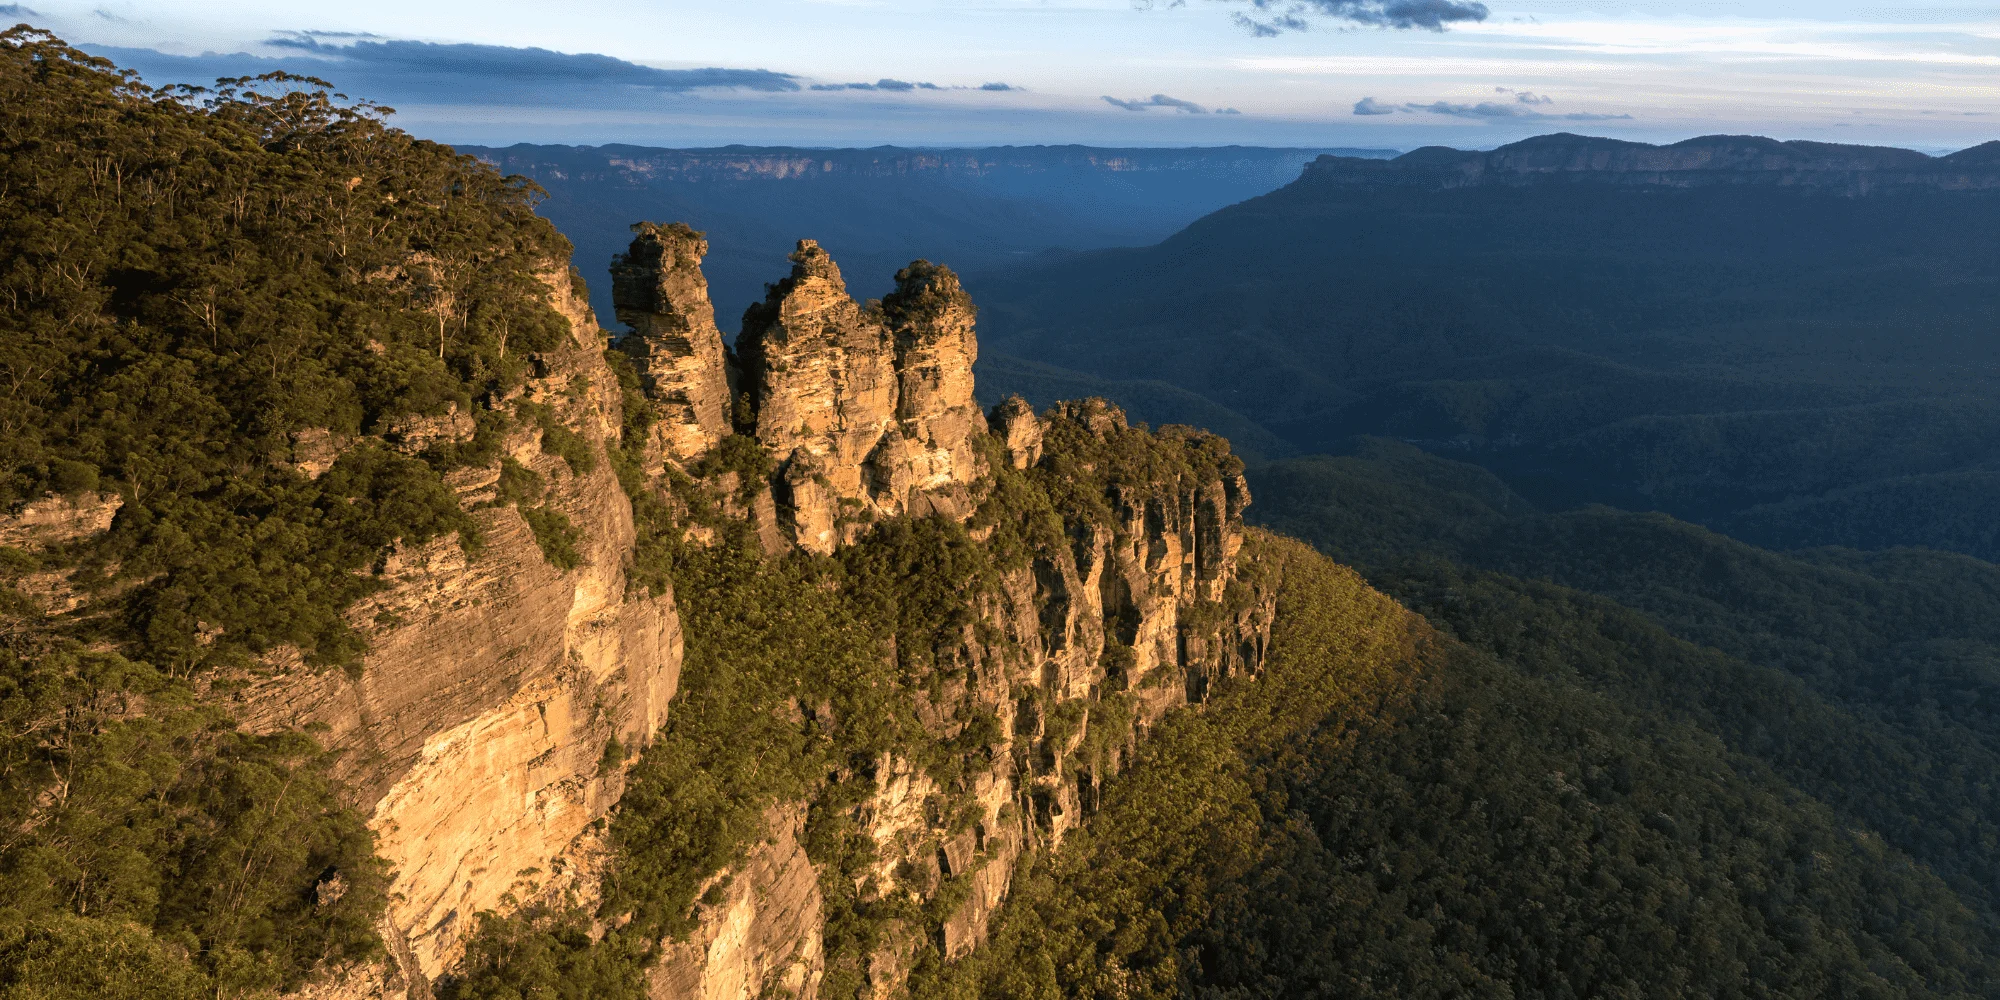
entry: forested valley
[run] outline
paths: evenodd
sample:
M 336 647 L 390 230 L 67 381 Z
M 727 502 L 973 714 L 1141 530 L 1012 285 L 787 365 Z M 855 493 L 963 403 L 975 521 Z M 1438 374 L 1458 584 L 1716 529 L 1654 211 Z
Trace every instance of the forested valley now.
M 534 183 L 394 129 L 383 110 L 290 76 L 160 91 L 25 25 L 0 43 L 0 987 L 3 1000 L 183 1000 L 355 995 L 475 1000 L 687 998 L 724 959 L 768 946 L 737 994 L 839 1000 L 1383 997 L 1997 997 L 2000 977 L 2000 578 L 1976 516 L 1983 474 L 1986 408 L 1851 379 L 1763 378 L 1850 448 L 1769 457 L 1760 444 L 1790 425 L 1766 414 L 1719 455 L 1686 451 L 1729 417 L 1579 425 L 1595 399 L 1726 398 L 1736 376 L 1687 377 L 1530 344 L 1495 378 L 1348 385 L 1307 427 L 1222 403 L 1223 387 L 1163 371 L 1001 358 L 999 385 L 1097 386 L 1180 414 L 1156 429 L 1101 401 L 966 410 L 957 474 L 926 494 L 770 444 L 794 429 L 767 385 L 707 403 L 664 392 L 663 338 L 605 338 Z M 851 303 L 828 255 L 805 242 L 752 316 L 769 353 L 810 298 L 866 336 L 905 399 L 945 395 L 941 343 L 957 346 L 970 401 L 974 281 L 919 260 L 884 300 Z M 1610 496 L 1489 450 L 1540 427 L 1590 442 L 1657 431 L 1643 485 L 1687 517 L 1580 502 Z M 638 226 L 620 281 L 655 251 L 645 296 L 691 295 L 701 232 Z M 1929 519 L 1865 520 L 1872 499 L 1963 487 L 1966 503 Z M 1046 335 L 1012 285 L 985 318 L 1017 352 Z M 1934 443 L 1885 488 L 1868 463 L 1903 427 Z M 762 943 L 778 882 L 758 873 L 790 864 L 797 936 Z M 1983 316 L 1978 260 L 1952 272 L 1947 328 Z M 392 657 L 423 639 L 413 622 L 472 622 L 443 657 Z M 1402 430 L 1447 412 L 1449 432 L 1349 437 L 1360 416 L 1391 411 Z M 456 850 L 450 869 L 435 919 L 415 899 L 428 855 Z M 1822 531 L 1776 510 L 1837 503 L 1871 527 Z M 1603 376 L 1570 394 L 1533 390 L 1554 356 Z M 395 697 L 453 703 L 447 721 L 370 715 Z M 966 406 L 884 420 L 894 447 Z M 527 865 L 504 851 L 561 822 L 562 842 Z M 691 339 L 681 300 L 633 313 Z M 817 551 L 803 513 L 814 496 L 836 512 Z M 684 461 L 662 440 L 678 430 L 713 435 Z M 522 824 L 482 826 L 452 810 L 514 810 Z M 789 373 L 737 341 L 734 363 Z M 520 636 L 532 624 L 556 638 L 532 657 Z M 1095 278 L 1080 269 L 1035 309 Z M 1947 532 L 1911 548 L 1913 520 Z M 1728 457 L 1729 477 L 1685 473 Z

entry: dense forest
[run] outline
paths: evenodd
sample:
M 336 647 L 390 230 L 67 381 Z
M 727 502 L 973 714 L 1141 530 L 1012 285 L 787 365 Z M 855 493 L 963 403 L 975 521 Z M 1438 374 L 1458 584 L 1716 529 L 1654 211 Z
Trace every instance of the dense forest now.
M 991 948 L 916 985 L 919 997 L 1174 996 L 1225 997 L 1368 996 L 1985 996 L 1995 988 L 1993 922 L 1956 898 L 1944 880 L 1688 719 L 1600 691 L 1592 671 L 1630 669 L 1648 657 L 1606 655 L 1605 631 L 1587 620 L 1535 621 L 1518 605 L 1452 620 L 1440 631 L 1369 593 L 1349 571 L 1294 553 L 1269 676 L 1226 693 L 1208 714 L 1180 716 L 1150 739 L 1133 770 L 1113 784 L 1087 835 L 1025 879 Z M 1553 627 L 1531 654 L 1504 652 L 1478 626 L 1510 635 Z
M 2000 414 L 1991 329 L 2000 300 L 2000 172 L 1993 142 L 1941 158 L 1893 149 L 1711 135 L 1666 147 L 1554 134 L 1480 153 L 1428 148 L 1388 161 L 1324 157 L 1285 188 L 1213 213 L 1153 247 L 1084 252 L 979 277 L 988 344 L 994 351 L 1098 379 L 1139 418 L 1252 424 L 1285 444 L 1267 457 L 1327 452 L 1354 434 L 1399 438 L 1493 471 L 1524 497 L 1552 510 L 1596 502 L 1631 510 L 1659 510 L 1762 546 L 1933 547 L 1995 559 L 1991 491 Z M 1715 166 L 1660 178 L 1616 165 L 1619 156 L 1670 157 Z M 1162 382 L 1226 412 L 1206 415 L 1150 389 Z M 1547 172 L 1513 164 L 1597 163 L 1602 169 Z M 1009 382 L 1041 402 L 1033 380 Z
M 0 997 L 250 998 L 296 991 L 336 967 L 381 960 L 391 874 L 315 732 L 244 730 L 219 697 L 267 670 L 361 671 L 366 639 L 345 612 L 379 588 L 397 545 L 436 542 L 477 560 L 487 541 L 445 477 L 473 465 L 497 469 L 492 504 L 518 507 L 550 567 L 576 567 L 578 528 L 542 501 L 547 482 L 497 450 L 509 429 L 529 429 L 562 467 L 615 473 L 637 526 L 625 576 L 636 593 L 675 593 L 687 641 L 674 711 L 635 762 L 614 739 L 600 767 L 629 768 L 598 893 L 469 915 L 479 929 L 435 993 L 465 1000 L 645 997 L 647 971 L 766 832 L 773 804 L 807 802 L 803 838 L 825 906 L 824 997 L 874 996 L 873 960 L 886 936 L 914 927 L 908 994 L 923 998 L 1422 996 L 2000 996 L 2000 802 L 1996 798 L 2000 568 L 1966 555 L 1916 549 L 1769 551 L 1667 516 L 1529 498 L 1491 471 L 1388 440 L 1250 467 L 1262 524 L 1244 548 L 1252 584 L 1277 588 L 1272 644 L 1260 676 L 1221 678 L 1205 700 L 1139 732 L 1115 683 L 1065 707 L 1032 685 L 1016 692 L 1059 758 L 1020 763 L 1104 774 L 1061 849 L 1027 853 L 984 947 L 948 959 L 939 927 L 970 884 L 955 872 L 933 894 L 862 892 L 876 844 L 854 820 L 884 758 L 906 758 L 940 787 L 938 828 L 968 825 L 963 789 L 995 760 L 999 720 L 970 710 L 948 649 L 979 631 L 1002 574 L 1121 529 L 1109 502 L 1178 478 L 1233 476 L 1242 465 L 1216 437 L 1192 430 L 1092 426 L 1086 409 L 1050 413 L 1042 458 L 1017 470 L 989 436 L 981 506 L 967 518 L 893 517 L 832 556 L 766 556 L 741 508 L 773 457 L 736 435 L 653 492 L 639 469 L 656 415 L 628 356 L 606 351 L 626 423 L 610 441 L 587 441 L 516 392 L 571 332 L 548 298 L 571 248 L 535 211 L 536 187 L 386 125 L 384 110 L 284 76 L 157 91 L 46 34 L 19 27 L 0 35 L 0 513 L 17 518 L 33 503 L 105 513 L 105 527 L 52 543 L 8 535 L 0 569 Z M 1884 402 L 1863 392 L 1835 400 L 1865 428 L 1922 427 L 1955 456 L 1982 435 L 1982 408 Z M 311 431 L 350 441 L 316 476 L 299 467 Z M 1803 501 L 1863 512 L 1890 499 L 1834 492 Z M 1247 584 L 1196 610 L 1217 620 L 1240 611 Z M 472 422 L 463 440 L 431 440 L 420 429 L 456 417 Z M 1185 389 L 1149 382 L 1154 397 L 1199 412 Z M 1021 366 L 1045 385 L 1103 378 Z M 1672 482 L 1676 443 L 1646 473 Z

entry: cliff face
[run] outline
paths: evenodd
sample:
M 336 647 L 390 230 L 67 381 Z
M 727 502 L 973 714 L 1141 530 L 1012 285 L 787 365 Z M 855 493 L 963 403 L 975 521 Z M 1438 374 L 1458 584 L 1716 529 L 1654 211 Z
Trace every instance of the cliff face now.
M 1221 439 L 1195 432 L 1135 430 L 1117 408 L 1098 400 L 1064 404 L 1041 416 L 1015 398 L 982 415 L 971 399 L 975 309 L 951 271 L 919 261 L 898 274 L 897 290 L 877 305 L 853 302 L 835 261 L 807 240 L 795 252 L 793 272 L 749 312 L 739 344 L 744 430 L 773 460 L 769 479 L 750 488 L 773 497 L 782 538 L 810 552 L 829 553 L 864 536 L 871 523 L 903 513 L 965 520 L 992 498 L 998 466 L 1054 480 L 1095 498 L 1100 508 L 1001 573 L 998 587 L 975 601 L 978 619 L 954 642 L 933 650 L 941 683 L 913 693 L 919 718 L 942 736 L 982 713 L 998 721 L 990 768 L 946 786 L 917 762 L 890 755 L 873 764 L 873 794 L 851 812 L 871 843 L 867 870 L 840 891 L 877 906 L 900 899 L 941 916 L 895 918 L 876 930 L 863 979 L 875 996 L 893 995 L 924 948 L 952 958 L 977 947 L 1024 854 L 1053 848 L 1095 808 L 1097 791 L 1149 724 L 1174 707 L 1203 699 L 1213 681 L 1260 667 L 1273 611 L 1270 592 L 1239 571 L 1248 489 Z M 831 959 L 814 921 L 827 906 L 823 886 L 801 879 L 796 820 L 803 803 L 767 821 L 775 832 L 726 878 L 724 896 L 697 906 L 698 931 L 669 943 L 650 976 L 652 995 L 661 1000 L 743 1000 L 778 987 L 802 999 L 816 996 Z M 1014 513 L 972 521 L 974 539 L 990 538 Z
M 1263 661 L 1274 609 L 1271 587 L 1241 565 L 1247 487 L 1231 465 L 1188 467 L 1104 490 L 1104 517 L 1007 571 L 956 644 L 935 651 L 944 683 L 915 697 L 925 725 L 950 732 L 953 720 L 988 712 L 999 721 L 989 769 L 945 786 L 916 762 L 891 756 L 873 765 L 873 793 L 850 811 L 871 844 L 868 864 L 851 887 L 854 897 L 880 906 L 902 900 L 935 918 L 896 916 L 879 929 L 865 967 L 865 992 L 893 997 L 926 947 L 950 960 L 979 946 L 1025 854 L 1054 848 L 1095 810 L 1102 782 L 1117 772 L 1148 726 L 1175 707 L 1202 700 L 1216 679 L 1257 672 Z M 721 881 L 727 894 L 696 907 L 699 930 L 667 945 L 649 980 L 655 1000 L 749 1000 L 779 986 L 801 1000 L 817 997 L 829 960 L 817 916 L 826 909 L 822 885 L 800 877 L 799 804 L 769 818 L 767 839 Z M 1047 455 L 1016 451 L 1022 458 L 1109 468 L 1124 452 L 1155 440 L 1102 400 L 1065 404 L 1038 418 L 1016 399 L 994 409 L 991 433 L 1017 444 L 1046 439 Z M 1221 443 L 1194 434 L 1195 445 Z
M 602 766 L 608 742 L 640 748 L 663 721 L 678 681 L 682 641 L 672 596 L 627 595 L 624 569 L 634 537 L 631 507 L 604 457 L 603 440 L 616 433 L 621 418 L 616 378 L 602 360 L 603 335 L 568 293 L 568 281 L 551 279 L 558 305 L 572 323 L 573 343 L 544 356 L 526 397 L 551 405 L 561 423 L 586 437 L 598 461 L 582 474 L 542 448 L 540 429 L 518 427 L 505 444 L 506 455 L 550 482 L 549 504 L 581 528 L 582 566 L 566 572 L 548 564 L 521 512 L 509 506 L 476 508 L 485 550 L 470 560 L 452 538 L 393 555 L 383 573 L 389 587 L 352 608 L 349 618 L 370 636 L 370 648 L 360 673 L 283 671 L 236 694 L 234 707 L 247 729 L 325 727 L 320 739 L 341 755 L 337 772 L 350 784 L 379 839 L 377 852 L 396 869 L 385 931 L 398 966 L 386 982 L 418 996 L 457 959 L 479 911 L 499 907 L 509 891 L 523 898 L 588 876 L 589 827 L 618 801 L 623 770 Z M 500 471 L 495 466 L 461 471 L 452 480 L 469 508 L 491 498 Z
M 1429 189 L 1571 183 L 1666 187 L 1761 186 L 1806 188 L 1850 195 L 1899 190 L 2000 190 L 2000 162 L 1991 143 L 1936 158 L 1907 149 L 1768 139 L 1748 136 L 1706 136 L 1662 146 L 1564 133 L 1537 137 L 1482 152 L 1428 146 L 1389 161 L 1325 155 L 1307 166 L 1304 177 L 1308 183 L 1343 186 L 1412 186 Z
M 602 333 L 556 275 L 548 281 L 573 330 L 570 344 L 542 355 L 523 399 L 546 418 L 514 421 L 499 461 L 450 476 L 485 538 L 474 557 L 449 538 L 396 551 L 380 570 L 385 587 L 350 611 L 371 642 L 360 672 L 278 670 L 229 696 L 248 728 L 319 727 L 396 873 L 384 928 L 393 960 L 316 987 L 320 995 L 425 997 L 462 955 L 479 913 L 537 900 L 593 902 L 611 845 L 599 821 L 615 815 L 632 757 L 661 728 L 680 683 L 682 632 L 674 596 L 628 585 L 638 541 L 634 498 L 674 505 L 673 482 L 710 481 L 729 496 L 727 515 L 756 521 L 771 559 L 793 548 L 824 555 L 859 541 L 885 518 L 934 515 L 965 524 L 980 545 L 1033 512 L 973 515 L 996 497 L 1002 475 L 1072 491 L 1086 510 L 1003 564 L 994 586 L 968 596 L 974 621 L 934 651 L 937 682 L 908 691 L 916 719 L 941 740 L 983 715 L 997 722 L 980 771 L 943 779 L 927 765 L 889 752 L 868 768 L 871 793 L 842 809 L 871 847 L 851 884 L 832 882 L 806 848 L 810 801 L 775 802 L 765 814 L 765 835 L 738 864 L 709 878 L 689 932 L 663 941 L 644 975 L 657 1000 L 748 1000 L 776 989 L 811 1000 L 830 973 L 829 896 L 908 908 L 876 929 L 860 973 L 868 993 L 891 996 L 927 947 L 950 959 L 977 947 L 1023 856 L 1054 847 L 1095 808 L 1097 790 L 1163 711 L 1202 698 L 1214 679 L 1259 669 L 1273 611 L 1271 593 L 1239 569 L 1246 487 L 1223 441 L 1194 431 L 1137 429 L 1101 400 L 1066 404 L 1039 416 L 1017 398 L 983 414 L 973 400 L 974 306 L 949 269 L 914 262 L 882 303 L 854 303 L 832 258 L 808 240 L 746 325 L 740 361 L 723 347 L 702 288 L 702 237 L 683 226 L 642 226 L 613 271 L 641 398 L 659 416 L 624 482 L 606 442 L 618 442 L 626 403 Z M 547 482 L 546 506 L 578 529 L 576 567 L 553 565 L 518 506 L 502 504 L 506 460 Z M 470 433 L 456 410 L 398 430 L 424 441 Z M 337 445 L 316 439 L 298 445 L 304 464 Z M 694 544 L 720 544 L 692 521 L 685 530 Z

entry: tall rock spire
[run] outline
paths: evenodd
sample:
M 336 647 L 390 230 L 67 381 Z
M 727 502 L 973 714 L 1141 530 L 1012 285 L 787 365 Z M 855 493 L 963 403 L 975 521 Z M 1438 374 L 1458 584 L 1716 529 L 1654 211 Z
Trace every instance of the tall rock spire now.
M 971 363 L 976 354 L 973 306 L 950 270 L 920 260 L 898 274 L 898 289 L 880 305 L 860 306 L 849 297 L 838 266 L 816 242 L 802 239 L 793 255 L 791 276 L 771 286 L 765 301 L 747 310 L 737 347 L 754 410 L 754 435 L 781 464 L 774 482 L 782 517 L 794 541 L 810 551 L 829 552 L 876 516 L 936 511 L 953 516 L 969 513 L 965 487 L 984 471 L 972 440 L 986 425 L 972 393 Z
M 730 432 L 727 359 L 700 264 L 709 247 L 702 234 L 682 223 L 658 224 L 643 221 L 631 227 L 635 235 L 626 253 L 613 258 L 613 300 L 618 320 L 632 327 L 630 350 L 647 393 L 662 413 L 655 432 L 665 456 L 682 463 L 703 453 Z
M 917 491 L 932 491 L 977 478 L 979 458 L 972 439 L 985 429 L 986 420 L 974 396 L 973 364 L 978 354 L 974 325 L 977 310 L 951 269 L 920 259 L 897 273 L 897 287 L 881 304 L 894 340 L 898 395 L 896 415 L 909 446 L 907 459 Z

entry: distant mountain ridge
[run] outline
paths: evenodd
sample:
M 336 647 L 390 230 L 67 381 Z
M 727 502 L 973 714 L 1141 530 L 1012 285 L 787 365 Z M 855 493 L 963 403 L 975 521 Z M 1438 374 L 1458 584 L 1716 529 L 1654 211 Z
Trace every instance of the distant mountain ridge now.
M 1244 146 L 1160 148 L 1065 145 L 1003 146 L 965 149 L 882 146 L 863 148 L 834 148 L 732 145 L 706 148 L 668 148 L 613 144 L 596 147 L 523 144 L 499 148 L 463 147 L 487 160 L 511 165 L 529 155 L 553 164 L 595 162 L 598 153 L 616 173 L 647 178 L 673 177 L 688 180 L 806 180 L 833 175 L 899 177 L 925 173 L 981 177 L 1012 172 L 1037 173 L 1061 170 L 1120 173 L 1180 172 L 1220 177 L 1264 172 L 1281 184 L 1297 174 L 1293 162 L 1302 156 L 1374 159 L 1395 155 L 1396 150 L 1257 147 Z
M 1300 182 L 1305 186 L 1380 185 L 1411 186 L 1440 190 L 1465 187 L 1579 183 L 1692 187 L 1715 185 L 1764 185 L 1833 188 L 1852 195 L 1910 187 L 1933 190 L 1987 190 L 2000 188 L 2000 140 L 1937 157 L 1906 149 L 1728 135 L 1701 136 L 1665 146 L 1563 133 L 1525 139 L 1488 151 L 1467 151 L 1438 146 L 1424 147 L 1388 160 L 1326 155 L 1307 165 Z
M 638 218 L 682 220 L 707 233 L 713 250 L 707 268 L 722 329 L 734 331 L 744 308 L 762 298 L 765 280 L 789 267 L 786 257 L 799 238 L 814 237 L 860 274 L 882 276 L 884 284 L 856 289 L 865 297 L 885 294 L 887 276 L 917 257 L 946 262 L 967 274 L 1013 266 L 1047 251 L 1150 245 L 1217 209 L 1272 191 L 1295 180 L 1306 164 L 1329 152 L 1355 157 L 1395 155 L 1393 150 L 1220 147 L 1159 149 L 1070 146 L 1011 146 L 965 149 L 919 149 L 885 146 L 863 149 L 733 146 L 689 150 L 614 144 L 600 147 L 519 144 L 502 148 L 458 147 L 508 173 L 529 176 L 550 192 L 540 210 L 575 242 L 574 262 L 584 274 L 596 274 L 623 245 L 626 224 Z M 610 324 L 613 311 L 607 289 L 599 287 L 591 300 L 600 320 Z
M 1480 152 L 1426 148 L 1387 161 L 1318 158 L 1293 185 L 1210 214 L 1152 248 L 1071 254 L 988 280 L 980 290 L 987 349 L 1102 378 L 1114 398 L 1119 385 L 1166 385 L 1197 394 L 1265 429 L 1300 454 L 1338 449 L 1350 434 L 1391 436 L 1486 467 L 1550 510 L 1588 503 L 1664 511 L 1763 544 L 1927 545 L 1998 559 L 1983 486 L 2000 466 L 2000 353 L 1992 336 L 2000 309 L 2000 142 L 1937 157 L 1906 150 L 1714 135 L 1663 147 L 1559 133 Z M 1144 400 L 1130 400 L 1135 419 L 1160 419 Z

